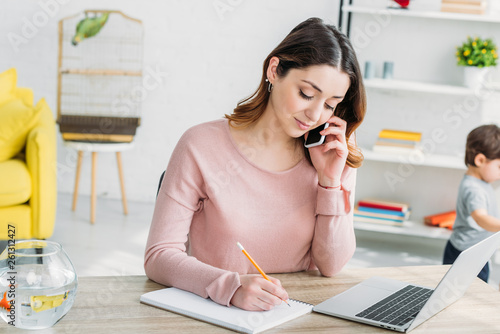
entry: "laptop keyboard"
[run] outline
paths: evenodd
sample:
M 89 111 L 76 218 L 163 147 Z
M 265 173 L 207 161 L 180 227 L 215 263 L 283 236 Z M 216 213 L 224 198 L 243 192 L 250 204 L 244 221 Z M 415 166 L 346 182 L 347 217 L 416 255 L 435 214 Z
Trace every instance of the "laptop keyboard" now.
M 355 315 L 358 317 L 383 322 L 390 325 L 401 326 L 414 319 L 432 293 L 432 289 L 417 287 L 412 285 L 408 285 L 382 300 Z

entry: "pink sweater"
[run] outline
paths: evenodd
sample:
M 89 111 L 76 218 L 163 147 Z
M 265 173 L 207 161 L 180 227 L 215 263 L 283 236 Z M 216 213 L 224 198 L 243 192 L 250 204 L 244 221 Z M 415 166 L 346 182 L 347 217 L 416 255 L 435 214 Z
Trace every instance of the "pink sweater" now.
M 346 166 L 342 175 L 342 190 L 318 187 L 317 171 L 304 159 L 291 169 L 283 172 L 270 172 L 255 165 L 240 152 L 230 133 L 227 120 L 223 119 L 196 126 L 188 130 L 179 141 L 171 157 L 156 203 L 145 254 L 145 270 L 148 277 L 156 282 L 190 291 L 221 304 L 229 306 L 233 294 L 240 285 L 239 274 L 259 273 L 236 245 L 239 241 L 267 274 L 318 269 L 324 276 L 331 276 L 340 271 L 353 255 L 355 248 L 355 237 L 353 229 L 353 207 L 356 170 Z

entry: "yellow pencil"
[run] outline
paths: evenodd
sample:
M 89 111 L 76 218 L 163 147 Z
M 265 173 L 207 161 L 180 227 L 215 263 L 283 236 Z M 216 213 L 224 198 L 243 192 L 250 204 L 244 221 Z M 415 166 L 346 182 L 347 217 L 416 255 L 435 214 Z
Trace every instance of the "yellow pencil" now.
M 255 267 L 263 277 L 264 278 L 269 281 L 272 282 L 269 278 L 265 273 L 253 259 L 249 254 L 239 242 L 237 242 L 237 244 L 238 246 L 245 255 Z M 283 300 L 281 301 L 284 301 L 290 308 L 290 304 L 287 301 Z

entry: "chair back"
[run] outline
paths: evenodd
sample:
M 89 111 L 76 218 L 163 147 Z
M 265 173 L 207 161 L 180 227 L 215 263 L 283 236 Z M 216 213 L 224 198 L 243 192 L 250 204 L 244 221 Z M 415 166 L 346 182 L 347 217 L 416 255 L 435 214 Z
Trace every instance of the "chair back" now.
M 156 197 L 158 197 L 159 191 L 161 187 L 162 182 L 164 177 L 165 171 L 163 171 L 160 177 L 158 186 L 157 193 Z

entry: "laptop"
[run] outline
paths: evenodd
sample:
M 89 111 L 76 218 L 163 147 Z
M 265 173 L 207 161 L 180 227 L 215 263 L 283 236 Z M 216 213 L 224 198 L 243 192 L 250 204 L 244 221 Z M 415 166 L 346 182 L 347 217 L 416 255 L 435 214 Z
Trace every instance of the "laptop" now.
M 401 332 L 409 332 L 463 296 L 465 292 L 489 259 L 500 245 L 500 232 L 498 232 L 462 252 L 441 280 L 435 289 L 411 284 L 396 280 L 380 277 L 372 277 L 349 289 L 315 306 L 312 311 Z

